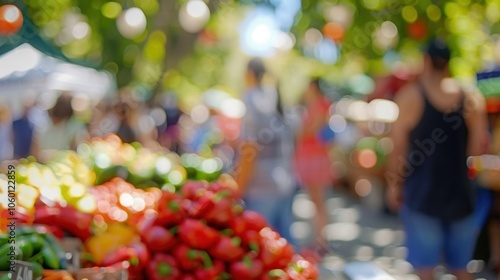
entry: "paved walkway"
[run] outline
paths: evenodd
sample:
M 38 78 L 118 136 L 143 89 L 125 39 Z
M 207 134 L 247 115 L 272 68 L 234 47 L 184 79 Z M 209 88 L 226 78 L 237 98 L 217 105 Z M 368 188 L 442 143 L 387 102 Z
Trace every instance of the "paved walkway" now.
M 330 223 L 325 230 L 331 247 L 329 255 L 324 259 L 322 267 L 322 279 L 350 279 L 341 273 L 346 270 L 346 265 L 355 262 L 370 262 L 392 275 L 399 280 L 420 279 L 412 272 L 412 266 L 405 260 L 406 250 L 403 245 L 404 237 L 400 222 L 396 216 L 388 214 L 383 212 L 382 195 L 380 189 L 374 188 L 369 196 L 357 201 L 343 192 L 334 190 L 328 195 L 327 202 L 328 211 L 330 215 Z M 297 218 L 297 223 L 291 228 L 294 234 L 300 242 L 307 243 L 311 238 L 311 229 L 310 222 L 315 213 L 314 206 L 305 193 L 299 193 L 296 198 L 294 204 L 294 212 Z M 475 272 L 475 279 L 497 280 L 492 272 L 484 269 L 484 263 L 480 261 L 473 261 L 470 265 L 471 271 Z M 454 279 L 454 277 L 446 274 L 444 268 L 440 267 L 436 270 L 437 279 Z M 359 279 L 387 279 L 387 277 L 369 277 Z M 357 266 L 354 270 L 361 271 Z

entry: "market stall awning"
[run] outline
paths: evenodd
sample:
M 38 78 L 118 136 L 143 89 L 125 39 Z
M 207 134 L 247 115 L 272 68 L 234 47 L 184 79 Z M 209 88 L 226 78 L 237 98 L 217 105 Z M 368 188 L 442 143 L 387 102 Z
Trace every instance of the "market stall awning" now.
M 70 63 L 50 56 L 43 53 L 28 43 L 24 43 L 11 51 L 0 56 L 0 98 L 6 99 L 12 103 L 15 111 L 22 102 L 23 96 L 28 93 L 39 95 L 50 95 L 63 91 L 67 91 L 73 94 L 85 95 L 90 99 L 95 102 L 110 96 L 116 91 L 116 86 L 114 78 L 110 73 Z

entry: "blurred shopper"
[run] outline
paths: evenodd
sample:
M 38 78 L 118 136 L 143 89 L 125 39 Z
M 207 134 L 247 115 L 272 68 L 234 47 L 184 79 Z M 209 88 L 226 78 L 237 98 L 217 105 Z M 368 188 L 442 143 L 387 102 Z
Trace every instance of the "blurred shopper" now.
M 442 40 L 432 40 L 425 55 L 423 72 L 417 81 L 406 86 L 396 96 L 400 114 L 392 129 L 392 138 L 394 149 L 389 159 L 387 176 L 389 187 L 387 194 L 389 206 L 396 210 L 400 210 L 406 233 L 406 245 L 408 249 L 408 260 L 417 270 L 422 280 L 434 279 L 433 270 L 442 259 L 458 279 L 472 279 L 465 267 L 471 259 L 478 232 L 474 216 L 474 190 L 468 176 L 466 162 L 468 156 L 484 152 L 487 135 L 487 128 L 484 99 L 477 90 L 461 88 L 456 81 L 451 79 L 448 65 L 450 58 L 450 50 Z
M 183 113 L 178 106 L 178 102 L 177 97 L 173 94 L 164 94 L 160 99 L 160 103 L 163 110 L 166 116 L 166 122 L 158 127 L 158 142 L 164 147 L 174 152 L 180 153 L 180 128 L 179 121 Z
M 136 130 L 133 126 L 134 122 L 132 112 L 132 108 L 131 104 L 122 98 L 118 98 L 112 105 L 112 110 L 114 115 L 117 119 L 117 123 L 118 125 L 115 132 L 121 139 L 125 143 L 132 143 L 137 141 L 137 134 Z
M 10 110 L 6 101 L 2 100 L 0 102 L 0 163 L 3 161 L 12 159 L 13 155 L 12 128 L 12 115 Z
M 290 227 L 293 221 L 292 202 L 295 191 L 295 183 L 292 169 L 293 143 L 293 136 L 284 119 L 277 109 L 279 95 L 274 89 L 264 89 L 262 82 L 266 69 L 261 59 L 252 59 L 248 64 L 246 75 L 246 89 L 243 97 L 246 108 L 246 113 L 242 120 L 241 141 L 237 148 L 238 160 L 235 178 L 242 192 L 247 208 L 261 213 L 276 230 L 294 245 L 290 232 Z
M 55 102 L 55 104 L 49 111 L 50 122 L 48 126 L 41 129 L 35 132 L 35 137 L 33 151 L 42 162 L 48 159 L 58 150 L 75 150 L 79 144 L 85 141 L 87 137 L 86 129 L 84 124 L 75 118 L 71 102 L 73 97 L 67 93 L 62 93 Z
M 23 103 L 23 112 L 20 118 L 15 120 L 12 125 L 13 135 L 14 157 L 17 159 L 22 158 L 26 158 L 32 154 L 31 150 L 33 145 L 33 134 L 35 129 L 35 125 L 30 118 L 30 114 L 32 109 L 34 105 L 35 98 L 30 96 L 25 99 Z
M 332 172 L 332 165 L 330 160 L 328 143 L 321 140 L 321 133 L 327 122 L 327 118 L 329 113 L 330 103 L 321 91 L 319 78 L 310 82 L 303 97 L 303 104 L 305 108 L 301 127 L 298 133 L 295 163 L 299 180 L 302 186 L 306 188 L 313 203 L 315 204 L 317 213 L 315 217 L 315 222 L 314 226 L 315 234 L 314 246 L 325 244 L 325 239 L 322 232 L 328 222 L 328 216 L 325 204 L 325 188 L 331 185 L 333 179 Z

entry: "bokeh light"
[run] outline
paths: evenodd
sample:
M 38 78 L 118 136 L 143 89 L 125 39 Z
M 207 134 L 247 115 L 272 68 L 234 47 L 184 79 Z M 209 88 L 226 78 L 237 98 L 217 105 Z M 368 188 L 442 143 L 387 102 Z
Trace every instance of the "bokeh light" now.
M 343 26 L 338 23 L 334 22 L 328 22 L 323 28 L 323 32 L 324 36 L 329 38 L 335 42 L 340 42 L 343 40 L 345 32 Z
M 418 17 L 418 13 L 416 9 L 412 6 L 405 6 L 402 10 L 402 15 L 405 20 L 406 21 L 410 23 L 414 22 Z
M 372 168 L 376 165 L 377 161 L 377 156 L 373 150 L 369 149 L 363 149 L 357 152 L 357 159 L 360 166 L 364 168 Z
M 372 185 L 370 181 L 366 179 L 363 178 L 358 180 L 355 185 L 355 193 L 361 197 L 365 197 L 369 195 L 372 191 Z
M 341 133 L 346 129 L 347 125 L 346 121 L 344 117 L 340 115 L 334 115 L 332 116 L 331 116 L 328 123 L 331 130 L 336 133 Z
M 114 19 L 118 17 L 122 11 L 122 7 L 120 3 L 116 2 L 107 2 L 102 5 L 101 10 L 102 15 L 110 19 Z
M 208 7 L 203 0 L 189 0 L 182 7 L 179 12 L 179 22 L 184 30 L 191 33 L 196 33 L 202 30 L 209 20 L 210 18 L 210 11 Z
M 265 8 L 256 8 L 251 12 L 249 13 L 245 20 L 241 23 L 240 30 L 240 46 L 244 53 L 255 56 L 272 56 L 275 52 L 276 40 L 281 40 L 280 37 L 281 32 L 279 30 L 278 24 L 274 16 L 273 12 Z
M 123 36 L 127 38 L 132 39 L 140 35 L 144 32 L 146 27 L 147 21 L 146 17 L 143 11 L 140 8 L 134 7 L 124 11 L 117 20 L 117 26 L 119 31 Z
M 399 108 L 395 102 L 389 100 L 379 99 L 374 99 L 369 103 L 368 107 L 370 119 L 373 120 L 383 122 L 392 123 L 396 121 L 399 115 Z

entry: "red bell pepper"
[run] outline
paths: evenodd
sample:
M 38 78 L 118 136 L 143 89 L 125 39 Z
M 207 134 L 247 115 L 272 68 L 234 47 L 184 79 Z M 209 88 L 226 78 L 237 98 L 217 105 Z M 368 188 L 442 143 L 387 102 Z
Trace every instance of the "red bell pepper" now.
M 225 270 L 225 266 L 223 262 L 219 260 L 214 260 L 216 261 L 211 262 L 204 267 L 205 268 L 200 268 L 195 271 L 195 276 L 197 280 L 218 280 L 222 278 L 222 274 L 223 274 Z
M 149 262 L 151 257 L 148 249 L 144 243 L 138 242 L 130 245 L 128 246 L 131 248 L 135 251 L 137 258 L 138 262 L 137 266 L 141 269 L 146 267 L 146 266 Z
M 181 243 L 174 248 L 172 253 L 182 270 L 185 271 L 191 272 L 198 268 L 203 266 L 204 263 L 202 255 L 200 251 L 191 248 L 185 244 Z
M 176 260 L 172 256 L 160 253 L 156 253 L 152 260 L 148 265 L 146 270 L 148 279 L 153 280 L 177 280 L 181 279 L 181 273 L 179 269 Z
M 102 262 L 102 266 L 112 266 L 118 263 L 121 263 L 125 261 L 129 263 L 128 271 L 132 274 L 136 274 L 144 269 L 149 262 L 150 258 L 149 252 L 146 247 L 143 243 L 135 243 L 125 247 L 122 247 L 111 253 L 106 256 Z
M 229 270 L 231 275 L 233 279 L 244 280 L 251 280 L 259 278 L 263 272 L 263 266 L 262 262 L 247 255 L 240 261 L 231 263 Z
M 252 230 L 248 230 L 244 232 L 241 236 L 244 246 L 253 251 L 256 252 L 260 251 L 261 237 L 258 231 Z
M 190 274 L 185 274 L 181 276 L 180 280 L 197 280 L 194 275 Z
M 113 252 L 106 255 L 103 260 L 101 266 L 106 267 L 111 266 L 115 264 L 130 260 L 137 257 L 136 254 L 133 249 L 132 249 L 128 247 L 122 247 L 120 248 L 119 248 Z
M 223 191 L 228 192 L 231 198 L 238 199 L 236 200 L 241 199 L 241 196 L 239 190 L 236 188 L 230 187 L 219 181 L 217 182 L 211 182 L 208 188 L 211 191 L 215 193 L 217 193 Z
M 293 247 L 288 243 L 286 239 L 280 237 L 279 234 L 270 229 L 271 228 L 266 227 L 259 232 L 261 238 L 261 244 L 260 257 L 266 269 L 279 269 L 286 268 L 287 266 L 292 260 L 294 253 Z
M 235 237 L 231 238 L 226 236 L 222 236 L 220 240 L 209 250 L 209 254 L 214 258 L 219 259 L 223 261 L 232 262 L 237 260 L 241 258 L 245 253 L 244 249 L 241 246 L 241 240 L 239 237 Z
M 61 206 L 57 205 L 53 207 L 50 207 L 42 203 L 36 206 L 35 207 L 35 214 L 34 223 L 37 224 L 42 224 L 47 225 L 54 224 L 54 223 L 59 215 L 61 210 Z
M 150 229 L 156 224 L 157 216 L 158 215 L 150 216 L 143 215 L 143 217 L 141 217 L 135 225 L 135 227 L 139 233 L 142 239 L 143 238 L 144 238 L 145 233 Z
M 281 269 L 274 269 L 263 275 L 258 279 L 261 280 L 290 280 L 290 277 L 287 272 Z
M 252 230 L 259 231 L 265 227 L 267 227 L 268 223 L 265 218 L 265 217 L 260 214 L 257 212 L 250 210 L 245 210 L 242 215 L 242 218 L 245 220 L 246 224 L 246 229 L 248 230 Z
M 179 236 L 186 244 L 195 249 L 207 250 L 212 246 L 219 241 L 220 237 L 220 233 L 216 230 L 208 226 L 199 220 L 191 219 L 185 219 L 179 227 Z
M 242 206 L 238 207 L 240 205 L 234 199 L 230 197 L 230 192 L 224 190 L 219 192 L 213 196 L 210 207 L 206 207 L 208 208 L 203 217 L 208 223 L 218 226 L 227 226 L 233 218 L 235 216 L 241 211 Z
M 150 228 L 144 232 L 143 236 L 144 242 L 149 249 L 153 252 L 165 252 L 173 248 L 177 241 L 174 235 L 171 231 L 168 230 L 163 227 L 155 225 Z
M 70 205 L 65 206 L 67 207 L 62 208 L 59 215 L 57 216 L 56 223 L 60 228 L 69 233 L 79 238 L 83 241 L 87 240 L 91 235 L 91 227 L 93 219 L 92 215 L 80 212 L 77 209 Z
M 294 255 L 292 261 L 288 266 L 286 271 L 289 276 L 291 280 L 315 280 L 319 278 L 319 271 L 316 265 L 299 255 Z
M 171 193 L 167 191 L 163 191 L 162 196 L 159 202 L 158 211 L 158 215 L 155 224 L 162 226 L 167 226 L 179 224 L 183 220 L 185 215 L 182 210 L 181 204 L 182 198 L 177 194 Z
M 246 222 L 241 216 L 237 216 L 232 218 L 228 225 L 229 230 L 230 228 L 236 236 L 242 236 L 246 230 Z
M 195 199 L 200 196 L 204 194 L 207 190 L 209 185 L 206 181 L 199 181 L 189 180 L 185 182 L 185 183 L 181 188 L 181 192 L 183 196 L 184 197 L 191 200 Z

